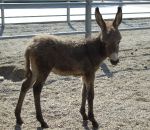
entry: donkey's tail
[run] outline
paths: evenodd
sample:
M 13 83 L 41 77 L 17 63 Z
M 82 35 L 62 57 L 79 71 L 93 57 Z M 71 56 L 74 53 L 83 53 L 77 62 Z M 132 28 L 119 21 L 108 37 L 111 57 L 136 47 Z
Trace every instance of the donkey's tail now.
M 32 72 L 30 68 L 30 49 L 28 47 L 25 52 L 25 63 L 26 61 L 25 66 L 25 77 L 28 78 L 32 76 Z

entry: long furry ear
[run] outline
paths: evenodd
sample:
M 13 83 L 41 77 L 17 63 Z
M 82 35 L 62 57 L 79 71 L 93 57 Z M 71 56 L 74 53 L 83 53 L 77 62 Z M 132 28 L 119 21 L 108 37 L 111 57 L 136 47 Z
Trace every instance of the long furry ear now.
M 113 25 L 115 28 L 119 28 L 117 27 L 121 24 L 122 18 L 122 8 L 120 7 L 118 7 L 118 11 L 116 15 L 115 20 L 113 21 Z
M 100 8 L 96 7 L 95 12 L 95 16 L 97 24 L 99 25 L 102 30 L 105 30 L 106 29 L 106 25 L 105 22 L 102 17 L 101 12 L 100 14 L 99 9 Z

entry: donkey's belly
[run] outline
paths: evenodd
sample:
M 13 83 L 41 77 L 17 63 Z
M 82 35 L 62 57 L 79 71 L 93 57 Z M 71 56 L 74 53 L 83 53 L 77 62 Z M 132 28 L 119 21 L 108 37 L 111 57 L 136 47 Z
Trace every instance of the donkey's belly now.
M 68 75 L 79 76 L 83 75 L 83 71 L 78 69 L 72 69 L 74 68 L 68 69 L 70 68 L 65 69 L 61 68 L 55 68 L 55 66 L 52 70 L 53 73 L 60 75 L 67 76 Z

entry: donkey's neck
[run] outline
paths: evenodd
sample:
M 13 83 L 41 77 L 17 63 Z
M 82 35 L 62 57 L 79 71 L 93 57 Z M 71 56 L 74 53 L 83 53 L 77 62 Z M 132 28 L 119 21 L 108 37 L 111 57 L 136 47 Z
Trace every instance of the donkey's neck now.
M 95 66 L 99 66 L 100 63 L 107 58 L 107 52 L 106 54 L 105 44 L 100 40 L 100 36 L 99 36 L 95 38 L 93 38 L 91 39 L 86 41 L 86 46 L 87 54 L 90 60 L 94 67 Z

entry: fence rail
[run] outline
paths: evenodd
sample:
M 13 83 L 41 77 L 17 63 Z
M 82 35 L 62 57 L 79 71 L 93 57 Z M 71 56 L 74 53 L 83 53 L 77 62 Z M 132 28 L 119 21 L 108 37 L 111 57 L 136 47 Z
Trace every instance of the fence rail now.
M 76 7 L 80 8 L 87 5 L 87 2 L 42 2 L 38 3 L 0 3 L 1 7 L 3 7 L 5 9 L 20 9 L 39 8 L 37 9 L 42 8 L 67 8 L 67 6 L 70 6 L 70 8 L 76 8 Z M 141 1 L 137 2 L 92 2 L 92 6 L 96 6 L 100 4 L 101 5 L 136 5 L 143 4 L 147 5 L 145 4 L 150 4 L 150 1 Z
M 85 33 L 87 37 L 91 35 L 91 32 L 97 32 L 95 31 L 97 30 L 93 31 L 91 28 L 91 15 L 93 15 L 91 12 L 92 7 L 94 7 L 98 5 L 103 6 L 120 5 L 118 6 L 131 5 L 150 5 L 150 1 L 147 0 L 139 1 L 138 2 L 134 0 L 133 1 L 129 0 L 126 0 L 124 3 L 123 0 L 114 1 L 110 0 L 111 1 L 101 2 L 95 1 L 91 2 L 91 0 L 86 0 L 86 2 L 71 2 L 68 0 L 66 1 L 68 2 L 46 2 L 28 3 L 0 3 L 1 11 L 1 29 L 4 29 L 6 23 L 5 22 L 5 18 L 13 18 L 11 17 L 5 17 L 5 9 L 34 9 L 53 8 L 66 8 L 67 10 L 67 15 L 51 15 L 45 16 L 47 15 L 39 16 L 42 17 L 49 17 L 58 16 L 56 17 L 63 16 L 67 16 L 67 20 L 68 24 L 72 29 L 70 16 L 79 16 L 75 14 L 71 15 L 70 12 L 70 8 L 74 8 L 79 7 L 77 8 L 82 8 L 84 7 L 86 9 L 85 14 L 84 13 L 80 14 L 79 15 L 85 15 L 85 31 L 80 31 L 82 32 L 77 31 L 67 32 L 61 32 L 56 34 L 56 35 L 75 34 Z M 1 39 L 15 38 L 19 38 L 30 37 L 35 35 L 37 34 L 32 34 L 30 35 L 23 35 L 5 36 L 1 35 L 0 38 Z M 141 28 L 123 28 L 119 30 L 121 30 L 146 29 L 150 29 L 150 27 L 143 27 Z M 150 14 L 150 12 L 142 12 L 138 11 L 140 12 L 135 12 L 123 13 L 126 14 L 138 14 L 142 13 L 146 14 Z M 37 16 L 14 16 L 15 18 L 32 17 L 39 17 L 37 14 Z M 114 13 L 112 13 L 105 13 L 105 15 L 110 15 Z M 0 0 L 2 1 L 4 0 Z M 150 16 L 149 17 L 150 19 Z

